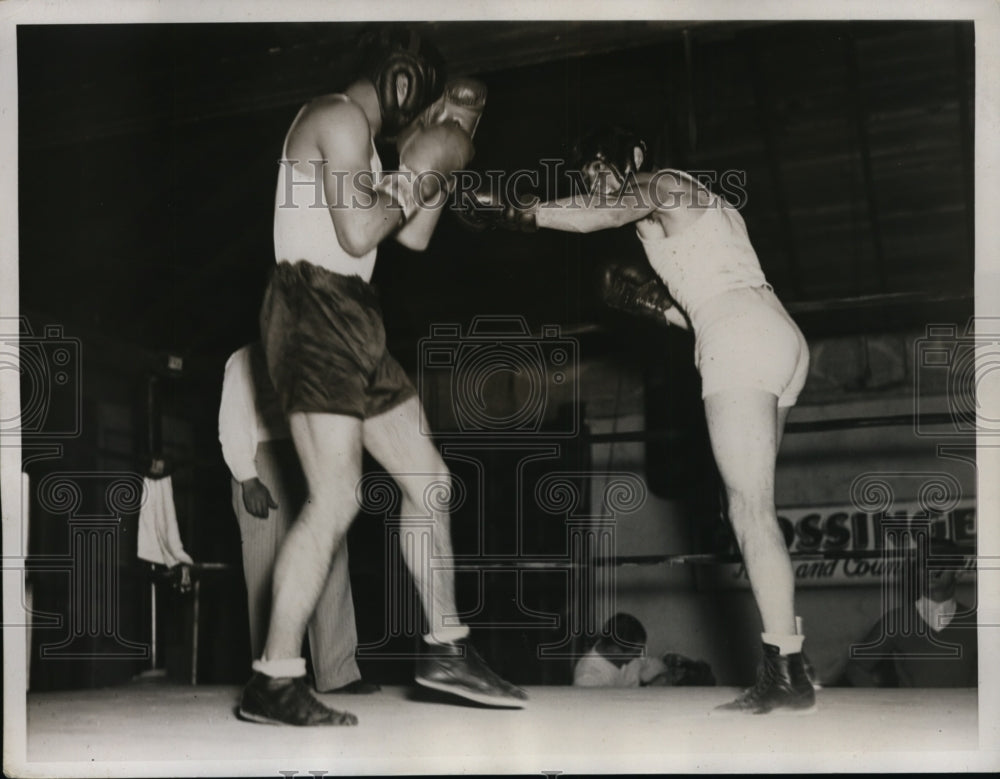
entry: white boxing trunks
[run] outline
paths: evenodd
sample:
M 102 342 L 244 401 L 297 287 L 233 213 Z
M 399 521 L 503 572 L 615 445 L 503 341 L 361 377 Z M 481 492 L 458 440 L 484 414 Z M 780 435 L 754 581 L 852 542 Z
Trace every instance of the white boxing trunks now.
M 750 388 L 763 390 L 778 396 L 778 407 L 793 407 L 806 380 L 809 363 L 809 351 L 805 338 L 769 286 L 730 290 L 716 295 L 702 303 L 692 315 L 692 325 L 695 335 L 695 361 L 701 375 L 703 398 L 720 391 L 737 388 Z

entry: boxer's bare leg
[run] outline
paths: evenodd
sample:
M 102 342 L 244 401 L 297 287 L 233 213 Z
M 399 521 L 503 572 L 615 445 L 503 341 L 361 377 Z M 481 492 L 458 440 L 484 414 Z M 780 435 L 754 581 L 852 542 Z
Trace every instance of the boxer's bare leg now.
M 712 394 L 705 399 L 706 416 L 713 453 L 725 487 L 731 521 L 766 633 L 795 634 L 794 578 L 788 552 L 777 519 L 774 501 L 774 476 L 777 447 L 778 413 L 776 396 L 765 391 L 749 389 L 731 389 Z
M 265 660 L 299 657 L 306 629 L 328 575 L 333 553 L 342 541 L 358 509 L 355 491 L 361 476 L 361 420 L 347 416 L 297 412 L 289 415 L 289 424 L 306 479 L 308 498 L 286 537 L 275 563 L 271 621 L 264 653 Z
M 452 553 L 450 526 L 451 475 L 432 440 L 421 432 L 428 428 L 418 398 L 415 396 L 388 411 L 366 420 L 363 425 L 364 448 L 394 477 L 402 493 L 400 516 L 402 531 L 400 540 L 402 554 L 420 595 L 431 636 L 437 636 L 444 643 L 465 637 L 470 631 L 458 622 L 454 591 L 454 576 L 451 569 Z
M 784 431 L 787 420 L 792 407 L 790 406 L 778 406 L 777 411 L 776 442 L 775 453 L 779 452 L 783 439 Z
M 396 480 L 403 495 L 400 517 L 403 527 L 401 542 L 404 557 L 418 588 L 429 625 L 426 641 L 435 645 L 424 650 L 417 662 L 416 681 L 423 686 L 489 705 L 508 707 L 522 707 L 527 697 L 523 690 L 507 682 L 490 669 L 467 639 L 469 629 L 458 621 L 454 592 L 454 574 L 450 567 L 452 556 L 449 510 L 451 476 L 434 443 L 422 430 L 427 429 L 419 399 L 415 397 L 364 423 L 363 438 L 365 446 Z
M 240 711 L 242 717 L 255 721 L 299 725 L 354 725 L 357 721 L 354 715 L 328 709 L 312 697 L 302 682 L 304 663 L 300 657 L 304 634 L 328 575 L 333 554 L 345 535 L 358 509 L 355 492 L 361 473 L 362 440 L 360 420 L 347 416 L 299 412 L 289 415 L 289 424 L 310 494 L 284 540 L 275 562 L 270 626 L 263 656 L 254 666 L 257 672 L 245 689 Z
M 786 545 L 778 523 L 774 499 L 774 486 L 777 449 L 787 414 L 787 409 L 778 409 L 776 396 L 765 391 L 750 389 L 729 389 L 705 397 L 706 415 L 713 452 L 726 489 L 730 520 L 739 545 L 763 626 L 763 656 L 756 683 L 732 702 L 719 707 L 723 710 L 763 714 L 774 709 L 800 711 L 811 710 L 815 701 L 814 689 L 808 678 L 802 651 L 802 637 L 797 634 L 794 603 L 795 579 Z

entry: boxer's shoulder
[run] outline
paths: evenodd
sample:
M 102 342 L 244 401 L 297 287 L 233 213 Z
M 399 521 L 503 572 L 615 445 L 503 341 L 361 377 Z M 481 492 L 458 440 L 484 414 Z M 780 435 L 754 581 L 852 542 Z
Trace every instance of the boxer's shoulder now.
M 667 198 L 664 202 L 668 204 L 679 202 L 683 203 L 691 201 L 700 189 L 700 185 L 688 174 L 679 170 L 664 168 L 650 174 L 646 174 L 655 185 L 659 195 Z
M 356 102 L 338 94 L 331 94 L 318 97 L 308 103 L 297 124 L 299 128 L 312 130 L 318 132 L 341 129 L 350 130 L 361 130 L 367 135 L 369 127 L 367 117 L 362 107 Z
M 310 153 L 315 149 L 323 153 L 340 151 L 361 152 L 367 160 L 371 134 L 367 116 L 358 104 L 335 95 L 327 95 L 313 100 L 307 105 L 289 133 L 289 149 L 290 153 L 296 148 Z
M 652 215 L 668 235 L 672 235 L 689 226 L 703 216 L 707 206 L 711 205 L 712 194 L 687 173 L 671 169 L 661 169 L 651 176 L 655 180 L 657 209 Z

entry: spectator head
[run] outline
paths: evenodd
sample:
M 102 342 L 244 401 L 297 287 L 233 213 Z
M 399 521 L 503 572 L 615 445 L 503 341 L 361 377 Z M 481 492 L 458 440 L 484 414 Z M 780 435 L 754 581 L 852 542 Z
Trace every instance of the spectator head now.
M 631 614 L 623 613 L 618 613 L 606 621 L 596 645 L 598 651 L 610 661 L 619 666 L 623 665 L 633 659 L 642 655 L 647 641 L 647 634 L 641 622 Z
M 930 541 L 929 548 L 924 551 L 912 548 L 906 549 L 903 555 L 904 573 L 906 584 L 906 591 L 911 594 L 914 601 L 922 597 L 926 597 L 936 602 L 944 602 L 954 597 L 959 571 L 965 564 L 966 551 L 948 539 L 935 539 Z

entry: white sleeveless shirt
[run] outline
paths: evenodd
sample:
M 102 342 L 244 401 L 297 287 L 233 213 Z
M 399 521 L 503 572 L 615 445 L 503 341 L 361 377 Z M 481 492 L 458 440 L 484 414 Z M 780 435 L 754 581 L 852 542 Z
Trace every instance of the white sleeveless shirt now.
M 705 213 L 676 235 L 653 238 L 639 236 L 651 265 L 667 286 L 672 297 L 690 317 L 707 300 L 721 293 L 735 289 L 768 286 L 757 256 L 751 244 L 744 221 L 738 210 L 722 198 L 708 190 L 684 171 L 668 170 L 694 183 L 708 194 Z
M 287 261 L 292 263 L 304 261 L 342 275 L 356 275 L 369 282 L 374 270 L 377 247 L 360 257 L 351 256 L 341 246 L 338 240 L 324 185 L 324 177 L 336 177 L 338 172 L 330 170 L 327 161 L 290 160 L 288 156 L 288 139 L 308 106 L 303 106 L 290 127 L 284 142 L 276 190 L 274 214 L 274 245 L 276 262 Z M 365 186 L 375 187 L 383 169 L 372 139 L 370 164 L 372 180 L 364 182 Z M 350 100 L 346 95 L 336 95 L 340 100 Z M 341 202 L 337 207 L 353 207 Z M 337 186 L 335 178 L 332 183 Z

